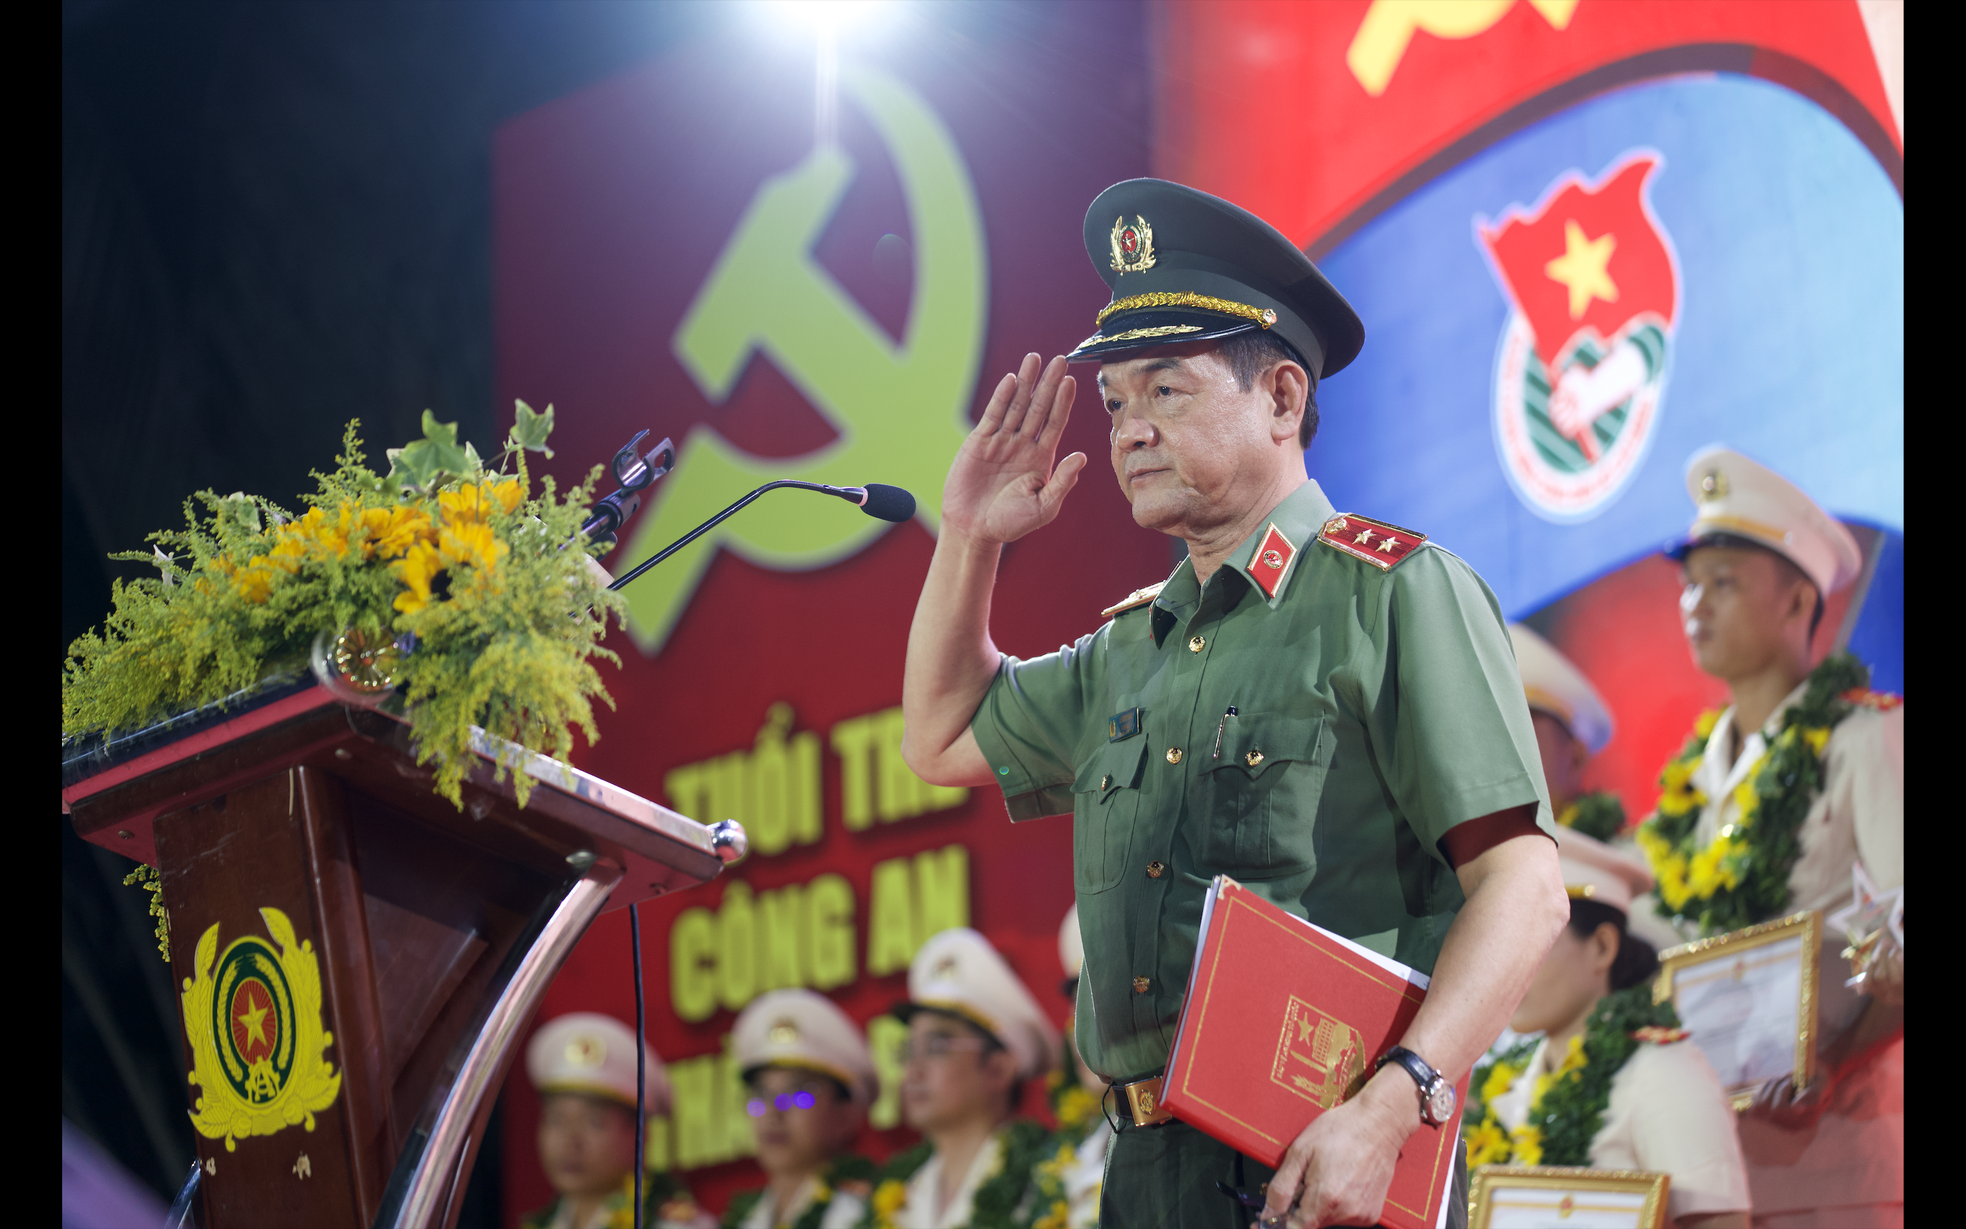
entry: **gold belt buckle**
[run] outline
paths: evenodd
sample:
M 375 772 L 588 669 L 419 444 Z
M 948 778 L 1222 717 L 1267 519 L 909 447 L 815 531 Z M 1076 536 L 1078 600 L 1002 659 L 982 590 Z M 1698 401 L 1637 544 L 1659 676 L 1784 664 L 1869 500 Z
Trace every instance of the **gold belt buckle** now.
M 1134 1127 L 1154 1126 L 1173 1120 L 1173 1115 L 1163 1106 L 1161 1097 L 1165 1076 L 1157 1076 L 1122 1085 L 1122 1090 L 1126 1096 Z

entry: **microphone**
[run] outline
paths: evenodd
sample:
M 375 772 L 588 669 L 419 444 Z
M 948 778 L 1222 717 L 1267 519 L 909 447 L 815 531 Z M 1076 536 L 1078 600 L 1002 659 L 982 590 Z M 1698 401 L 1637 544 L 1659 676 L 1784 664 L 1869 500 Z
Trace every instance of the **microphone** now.
M 914 496 L 905 489 L 885 484 L 869 484 L 864 487 L 839 487 L 794 480 L 779 480 L 764 485 L 748 493 L 662 550 L 613 581 L 607 588 L 617 591 L 768 491 L 781 488 L 795 488 L 831 495 L 852 502 L 870 516 L 893 523 L 905 522 L 914 515 L 916 504 Z

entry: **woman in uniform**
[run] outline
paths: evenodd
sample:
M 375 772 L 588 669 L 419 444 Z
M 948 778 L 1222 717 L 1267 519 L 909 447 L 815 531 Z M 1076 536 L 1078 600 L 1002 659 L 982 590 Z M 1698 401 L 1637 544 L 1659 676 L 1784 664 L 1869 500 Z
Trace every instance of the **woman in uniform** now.
M 1464 1128 L 1471 1166 L 1490 1164 L 1587 1166 L 1593 1169 L 1662 1171 L 1670 1175 L 1668 1216 L 1675 1229 L 1748 1229 L 1750 1207 L 1747 1180 L 1730 1100 L 1703 1054 L 1687 1041 L 1669 1004 L 1652 1004 L 1651 982 L 1658 969 L 1655 952 L 1625 929 L 1632 899 L 1652 887 L 1652 876 L 1639 862 L 1584 834 L 1567 828 L 1558 831 L 1563 874 L 1571 900 L 1571 917 L 1540 969 L 1509 1028 L 1528 1038 L 1475 1070 Z

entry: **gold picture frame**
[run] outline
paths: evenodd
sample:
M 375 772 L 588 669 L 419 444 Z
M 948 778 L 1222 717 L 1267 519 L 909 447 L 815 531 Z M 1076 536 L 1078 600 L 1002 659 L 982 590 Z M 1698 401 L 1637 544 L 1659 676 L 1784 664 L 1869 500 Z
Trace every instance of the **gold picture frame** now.
M 1814 911 L 1803 911 L 1772 921 L 1669 948 L 1659 954 L 1660 971 L 1654 983 L 1654 1002 L 1677 1001 L 1677 989 L 1688 972 L 1724 960 L 1744 961 L 1746 952 L 1799 937 L 1801 941 L 1797 1037 L 1794 1050 L 1793 1079 L 1798 1090 L 1808 1087 L 1814 1075 L 1818 996 L 1818 967 L 1821 945 L 1821 919 Z M 1759 1082 L 1730 1086 L 1727 1091 L 1737 1112 L 1748 1108 Z M 1744 964 L 1736 963 L 1734 977 L 1739 980 Z
M 1496 1229 L 1511 1224 L 1543 1223 L 1534 1210 L 1545 1206 L 1556 1212 L 1556 1223 L 1566 1222 L 1579 1211 L 1616 1214 L 1629 1210 L 1633 1214 L 1632 1229 L 1664 1229 L 1671 1176 L 1663 1172 L 1590 1169 L 1579 1167 L 1483 1165 L 1472 1172 L 1470 1194 L 1470 1229 Z M 1593 1196 L 1609 1196 L 1609 1202 L 1589 1202 Z M 1509 1192 L 1522 1192 L 1525 1197 L 1511 1201 Z

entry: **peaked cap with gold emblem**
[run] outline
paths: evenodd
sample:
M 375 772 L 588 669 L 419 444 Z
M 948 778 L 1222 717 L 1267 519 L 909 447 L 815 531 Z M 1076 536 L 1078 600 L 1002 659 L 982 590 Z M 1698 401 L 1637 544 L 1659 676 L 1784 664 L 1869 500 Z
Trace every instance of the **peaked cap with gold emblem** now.
M 1559 849 L 1559 861 L 1567 892 L 1571 899 L 1589 899 L 1629 914 L 1634 898 L 1654 888 L 1654 878 L 1648 868 L 1636 858 L 1588 835 L 1567 827 L 1558 827 L 1556 833 Z
M 1735 451 L 1713 446 L 1696 453 L 1689 461 L 1684 479 L 1697 513 L 1684 539 L 1668 553 L 1675 559 L 1702 545 L 1725 545 L 1728 538 L 1744 539 L 1786 557 L 1806 574 L 1824 599 L 1856 578 L 1862 565 L 1862 557 L 1852 534 L 1789 480 Z
M 871 1102 L 878 1093 L 878 1078 L 864 1033 L 834 1002 L 822 995 L 806 989 L 780 989 L 763 994 L 740 1011 L 732 1031 L 732 1051 L 743 1078 L 748 1079 L 758 1070 L 774 1066 L 809 1070 L 835 1079 L 862 1105 Z
M 1029 1078 L 1050 1071 L 1060 1046 L 1060 1036 L 1027 987 L 989 941 L 974 929 L 965 927 L 943 930 L 927 940 L 909 965 L 909 999 L 894 1009 L 894 1014 L 905 1021 L 924 1009 L 964 1019 L 994 1037 L 1017 1061 L 1020 1077 Z
M 595 1013 L 572 1013 L 558 1017 L 539 1028 L 527 1044 L 527 1071 L 539 1093 L 578 1093 L 607 1099 L 632 1108 L 636 1102 L 635 1043 L 633 1030 L 611 1016 Z M 672 1104 L 671 1087 L 662 1062 L 651 1047 L 646 1049 L 646 1086 L 644 1106 L 650 1116 L 667 1114 Z
M 1273 332 L 1293 349 L 1316 381 L 1343 368 L 1357 355 L 1364 342 L 1364 328 L 1355 311 L 1301 250 L 1263 219 L 1221 198 L 1170 181 L 1143 178 L 1121 182 L 1103 191 L 1090 206 L 1084 225 L 1085 250 L 1112 291 L 1112 301 L 1096 317 L 1097 330 L 1067 357 L 1075 361 L 1103 360 L 1152 346 L 1222 338 L 1259 329 Z
M 1518 622 L 1508 625 L 1529 709 L 1543 711 L 1557 718 L 1593 755 L 1601 751 L 1611 738 L 1615 728 L 1612 716 L 1601 695 L 1574 663 L 1532 629 Z

